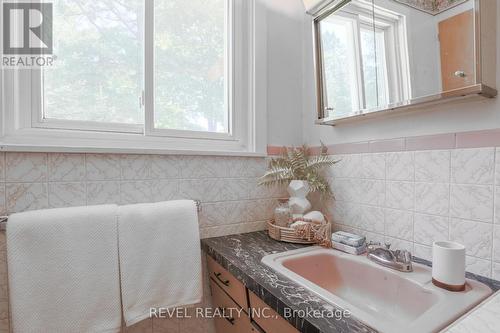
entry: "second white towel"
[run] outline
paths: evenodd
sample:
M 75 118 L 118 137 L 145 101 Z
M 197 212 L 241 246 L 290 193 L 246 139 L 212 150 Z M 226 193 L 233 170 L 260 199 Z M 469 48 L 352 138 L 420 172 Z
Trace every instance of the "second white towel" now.
M 149 317 L 151 308 L 169 308 L 194 304 L 200 302 L 203 294 L 202 289 L 201 254 L 197 212 L 195 203 L 190 200 L 182 200 L 148 204 L 129 205 L 119 207 L 119 252 L 123 311 L 125 323 L 129 326 Z

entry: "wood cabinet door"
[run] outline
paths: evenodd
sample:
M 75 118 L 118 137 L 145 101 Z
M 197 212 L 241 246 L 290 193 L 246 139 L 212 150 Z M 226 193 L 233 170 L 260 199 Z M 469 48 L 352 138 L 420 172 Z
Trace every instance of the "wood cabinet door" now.
M 474 13 L 472 9 L 439 22 L 439 31 L 440 51 L 442 88 L 444 92 L 452 90 L 467 87 L 476 84 L 475 42 Z

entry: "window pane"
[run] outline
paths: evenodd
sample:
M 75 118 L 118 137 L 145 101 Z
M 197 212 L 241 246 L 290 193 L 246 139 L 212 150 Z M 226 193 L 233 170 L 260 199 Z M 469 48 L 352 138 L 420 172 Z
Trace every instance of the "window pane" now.
M 143 117 L 139 102 L 142 89 L 143 75 L 142 39 L 143 31 L 143 6 L 141 0 L 55 0 L 54 5 L 54 53 L 57 57 L 54 63 L 55 68 L 49 68 L 44 71 L 44 118 L 134 124 L 143 124 Z
M 324 77 L 327 99 L 325 106 L 334 109 L 335 117 L 341 117 L 351 115 L 353 111 L 359 110 L 359 105 L 357 81 L 356 66 L 356 57 L 354 41 L 354 21 L 341 16 L 333 15 L 321 21 L 320 25 L 321 32 L 324 68 Z
M 372 28 L 361 28 L 361 45 L 363 66 L 364 82 L 366 105 L 366 109 L 370 109 L 386 105 L 388 100 L 387 82 L 385 52 L 385 41 L 383 31 L 376 31 L 375 34 Z
M 229 131 L 229 116 L 227 104 L 225 74 L 227 70 L 226 57 L 226 0 L 155 0 L 155 127 L 165 129 L 189 130 L 225 133 Z

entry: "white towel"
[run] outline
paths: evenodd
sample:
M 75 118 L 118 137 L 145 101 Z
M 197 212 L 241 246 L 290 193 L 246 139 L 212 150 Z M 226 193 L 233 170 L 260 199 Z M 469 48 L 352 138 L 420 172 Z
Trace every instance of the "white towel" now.
M 191 305 L 202 301 L 201 253 L 198 223 L 198 217 L 195 202 L 188 200 L 132 205 L 119 207 L 119 250 L 121 281 L 123 311 L 125 323 L 129 326 L 149 317 L 151 308 L 172 308 L 178 306 Z
M 117 205 L 55 209 L 28 212 L 10 215 L 8 224 L 7 233 L 8 270 L 13 333 L 45 332 L 78 333 L 89 332 L 119 332 L 121 324 L 121 317 L 117 243 Z

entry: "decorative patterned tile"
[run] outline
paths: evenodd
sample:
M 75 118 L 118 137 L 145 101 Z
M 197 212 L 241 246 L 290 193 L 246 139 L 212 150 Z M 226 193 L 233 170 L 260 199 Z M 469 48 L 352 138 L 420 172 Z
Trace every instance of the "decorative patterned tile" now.
M 121 174 L 121 178 L 125 180 L 142 180 L 151 179 L 151 175 L 152 163 L 150 156 L 146 155 L 125 155 L 125 154 L 120 157 Z
M 67 182 L 76 181 L 81 181 L 85 180 L 85 154 L 80 154 L 53 153 L 48 155 L 48 177 L 49 181 L 63 181 Z
M 4 181 L 5 179 L 5 153 L 1 152 L 0 153 L 0 181 Z
M 384 242 L 387 243 L 391 244 L 391 249 L 404 250 L 406 250 L 412 253 L 413 251 L 413 243 L 411 242 L 395 238 L 386 236 L 384 239 Z
M 413 239 L 413 213 L 408 211 L 397 210 L 389 209 L 385 209 L 385 235 L 389 236 L 410 241 L 414 240 Z
M 449 212 L 450 192 L 450 188 L 449 184 L 435 183 L 417 183 L 415 186 L 415 210 L 422 213 L 437 215 L 447 216 Z
M 180 180 L 157 180 L 152 182 L 152 199 L 154 202 L 158 202 L 181 199 L 180 192 L 179 194 Z
M 248 221 L 268 221 L 274 217 L 274 211 L 278 204 L 278 201 L 274 199 L 264 199 L 262 200 L 251 200 L 247 202 L 247 207 Z
M 333 172 L 333 177 L 344 178 L 354 178 L 363 176 L 363 171 L 361 167 L 362 163 L 362 154 L 349 154 L 351 155 L 346 155 L 334 156 L 339 162 L 335 164 L 331 171 Z
M 415 152 L 415 180 L 423 182 L 443 182 L 448 183 L 450 179 L 450 151 L 422 151 L 418 152 Z
M 247 221 L 247 202 L 243 201 L 234 201 L 230 202 L 208 203 L 203 205 L 202 210 L 200 214 L 200 227 L 207 227 L 233 224 L 242 223 Z
M 383 206 L 385 203 L 386 198 L 385 195 L 385 182 L 381 180 L 374 180 L 362 179 L 356 181 L 353 183 L 354 187 L 352 189 L 353 193 L 358 199 L 357 201 L 364 204 Z
M 383 208 L 379 207 L 371 206 L 367 206 L 361 205 L 359 211 L 359 221 L 360 222 L 356 223 L 358 227 L 371 232 L 382 233 L 384 232 L 384 212 Z
M 147 203 L 153 201 L 152 193 L 152 189 L 153 181 L 126 181 L 120 183 L 120 204 L 128 204 Z
M 387 153 L 386 158 L 386 180 L 407 181 L 413 181 L 415 175 L 414 156 L 414 152 L 398 152 L 394 153 Z
M 415 214 L 414 235 L 414 242 L 430 246 L 437 241 L 444 241 L 448 240 L 449 236 L 449 217 L 443 217 L 420 214 Z
M 491 269 L 492 265 L 491 261 L 473 257 L 469 256 L 466 256 L 466 271 L 479 275 L 486 277 L 491 277 Z
M 500 226 L 496 226 L 495 224 L 494 228 L 494 232 L 493 249 L 493 261 L 500 263 Z
M 151 158 L 151 178 L 154 179 L 177 178 L 181 178 L 182 157 L 173 155 L 152 155 Z
M 414 210 L 415 184 L 410 182 L 386 182 L 386 203 L 387 207 L 396 209 L 409 210 Z
M 6 183 L 6 204 L 8 213 L 22 212 L 25 211 L 43 209 L 48 208 L 48 202 L 47 183 Z
M 111 154 L 86 154 L 86 174 L 87 180 L 119 180 L 121 176 L 120 156 Z
M 451 160 L 451 176 L 452 182 L 462 184 L 493 184 L 494 179 L 495 157 L 495 148 L 478 148 L 476 149 L 458 149 L 452 151 Z
M 259 177 L 263 176 L 267 169 L 268 163 L 268 159 L 266 158 L 242 158 L 242 163 L 246 164 L 245 165 L 244 174 L 238 176 L 234 175 L 231 176 L 238 177 L 248 177 L 250 178 Z M 230 173 L 234 172 L 230 170 Z
M 415 243 L 414 245 L 414 249 L 413 256 L 430 261 L 432 261 L 432 249 L 431 247 L 418 244 Z
M 47 180 L 47 153 L 24 153 L 10 152 L 5 155 L 6 161 L 6 182 L 42 182 Z
M 222 178 L 228 176 L 228 167 L 226 163 L 225 157 L 207 156 L 183 156 L 182 159 L 182 167 L 181 172 L 182 178 L 194 179 L 209 178 Z
M 385 153 L 374 153 L 370 154 L 362 154 L 362 178 L 374 179 L 385 180 L 386 162 Z
M 242 233 L 246 233 L 258 231 L 266 230 L 267 226 L 267 221 L 257 221 L 255 222 L 247 222 L 245 223 L 228 225 L 203 228 L 200 229 L 200 236 L 202 239 L 205 238 L 217 237 L 222 236 Z
M 181 197 L 185 199 L 197 199 L 203 202 L 213 202 L 233 200 L 244 200 L 248 198 L 248 189 L 246 180 L 242 179 L 204 179 L 200 180 L 182 180 L 180 186 Z
M 493 226 L 490 224 L 465 220 L 455 219 L 450 220 L 450 240 L 463 244 L 466 248 L 466 254 L 472 256 L 487 259 L 491 259 Z
M 498 281 L 500 280 L 500 263 L 493 263 L 493 271 L 492 278 Z
M 500 186 L 495 186 L 495 191 L 494 208 L 495 212 L 494 213 L 495 219 L 494 217 L 495 223 L 500 225 Z
M 0 215 L 5 215 L 7 214 L 6 205 L 6 188 L 5 183 L 0 183 Z
M 86 205 L 86 187 L 85 183 L 74 182 L 72 183 L 50 183 L 48 188 L 49 192 L 49 208 L 70 207 L 77 207 Z
M 275 185 L 271 186 L 267 186 L 259 185 L 259 179 L 248 179 L 249 198 L 252 199 L 280 198 L 288 198 L 289 196 L 287 192 L 286 186 L 277 186 Z
M 450 216 L 465 219 L 476 220 L 488 222 L 492 222 L 493 218 L 493 186 L 461 185 L 451 185 Z
M 120 204 L 120 183 L 113 181 L 109 181 L 107 182 L 91 182 L 87 183 L 87 204 L 90 205 L 113 204 Z

